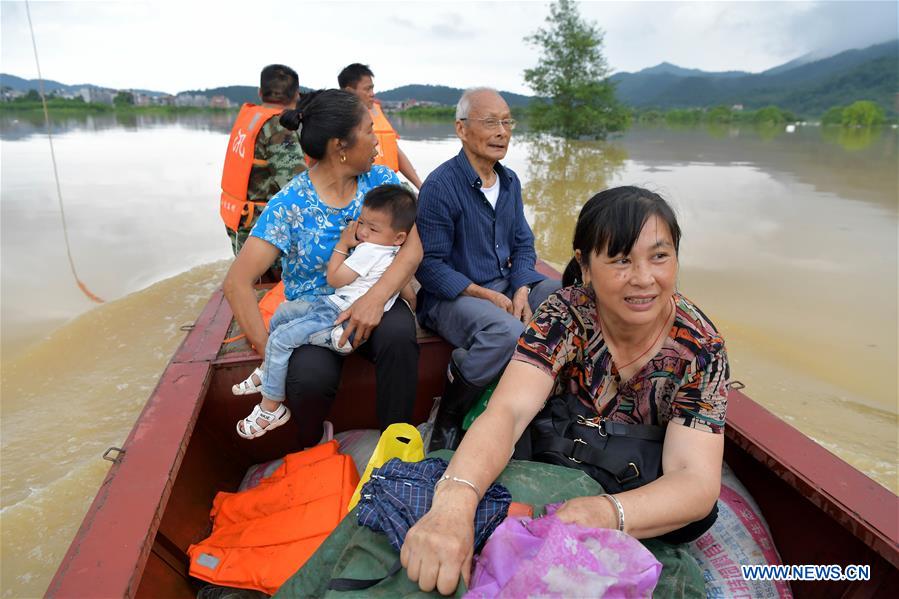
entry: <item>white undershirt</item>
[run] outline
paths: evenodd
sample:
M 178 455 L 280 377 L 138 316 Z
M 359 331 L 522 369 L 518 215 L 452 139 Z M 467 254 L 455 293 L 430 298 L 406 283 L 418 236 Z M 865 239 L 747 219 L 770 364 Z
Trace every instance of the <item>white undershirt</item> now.
M 482 186 L 481 190 L 490 204 L 495 210 L 500 190 L 499 180 L 499 176 L 496 176 L 494 184 L 490 187 L 484 187 Z

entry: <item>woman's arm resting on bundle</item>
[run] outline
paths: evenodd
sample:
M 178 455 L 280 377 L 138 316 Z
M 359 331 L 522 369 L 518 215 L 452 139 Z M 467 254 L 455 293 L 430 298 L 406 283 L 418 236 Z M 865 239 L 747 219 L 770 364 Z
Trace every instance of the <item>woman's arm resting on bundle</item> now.
M 422 244 L 414 225 L 393 261 L 375 285 L 337 317 L 335 324 L 347 322 L 340 344 L 344 344 L 354 330 L 358 340 L 368 339 L 373 329 L 379 324 L 384 312 L 384 306 L 389 298 L 400 291 L 412 278 L 423 256 Z
M 652 538 L 679 528 L 704 517 L 710 512 L 720 493 L 720 476 L 725 435 L 694 429 L 671 422 L 667 428 L 662 457 L 663 476 L 643 487 L 614 495 L 622 505 L 625 516 L 625 531 L 637 538 Z M 592 527 L 617 528 L 617 512 L 611 502 L 602 497 L 581 497 L 569 501 L 556 513 L 561 519 Z
M 483 494 L 508 464 L 516 441 L 544 403 L 552 388 L 553 379 L 540 369 L 520 361 L 512 361 L 508 366 L 484 413 L 472 424 L 446 470 L 446 475 L 471 481 Z M 473 521 L 476 507 L 480 499 L 471 488 L 463 484 L 447 482 L 441 485 L 430 510 L 407 534 L 400 557 L 410 579 L 417 582 L 423 591 L 437 590 L 446 595 L 455 591 L 461 574 L 467 585 L 469 581 L 474 538 Z
M 263 358 L 268 337 L 268 333 L 258 308 L 258 301 L 254 287 L 255 282 L 278 258 L 280 251 L 273 245 L 257 237 L 250 236 L 228 271 L 223 284 L 224 293 L 241 329 L 246 335 L 249 342 Z

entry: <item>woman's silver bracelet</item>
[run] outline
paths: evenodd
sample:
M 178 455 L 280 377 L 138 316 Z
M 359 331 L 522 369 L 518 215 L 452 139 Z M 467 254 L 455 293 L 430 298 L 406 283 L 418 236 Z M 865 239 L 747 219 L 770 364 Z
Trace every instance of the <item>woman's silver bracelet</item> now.
M 349 257 L 350 254 L 347 252 L 340 250 L 335 247 L 333 250 L 333 251 L 337 253 L 346 256 L 344 257 Z
M 466 485 L 472 489 L 476 494 L 479 500 L 481 498 L 481 494 L 479 490 L 475 484 L 468 480 L 460 478 L 453 476 L 444 475 L 435 483 L 434 490 L 436 491 L 439 485 L 444 482 L 450 481 Z
M 609 494 L 603 494 L 599 497 L 604 497 L 610 501 L 615 508 L 617 512 L 617 530 L 624 532 L 625 522 L 625 516 L 623 507 L 619 500 L 613 495 Z

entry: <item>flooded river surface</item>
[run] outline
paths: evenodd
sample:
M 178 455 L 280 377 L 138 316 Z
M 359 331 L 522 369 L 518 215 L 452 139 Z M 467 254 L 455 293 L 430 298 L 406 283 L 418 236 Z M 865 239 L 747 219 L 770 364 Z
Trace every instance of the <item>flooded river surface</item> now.
M 0 586 L 4 598 L 42 595 L 108 468 L 100 456 L 106 447 L 121 445 L 171 355 L 227 269 L 231 252 L 218 215 L 218 185 L 232 114 L 183 117 L 61 119 L 53 125 L 63 207 L 57 198 L 48 141 L 39 119 L 3 116 L 0 138 L 0 207 L 2 410 L 2 559 Z M 572 228 L 582 203 L 604 187 L 633 183 L 657 191 L 675 206 L 683 231 L 679 288 L 702 308 L 725 334 L 734 378 L 746 383 L 748 395 L 896 493 L 897 488 L 897 137 L 896 130 L 845 133 L 801 126 L 796 133 L 747 129 L 694 129 L 636 128 L 608 142 L 577 142 L 516 136 L 505 162 L 522 178 L 526 210 L 540 256 L 558 266 L 569 261 Z M 422 177 L 460 148 L 448 123 L 397 123 L 402 146 Z

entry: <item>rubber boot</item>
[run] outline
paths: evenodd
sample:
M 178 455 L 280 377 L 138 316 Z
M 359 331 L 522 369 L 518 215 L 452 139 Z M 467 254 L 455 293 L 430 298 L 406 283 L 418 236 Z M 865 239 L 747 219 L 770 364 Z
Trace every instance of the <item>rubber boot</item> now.
M 486 387 L 477 387 L 467 382 L 459 371 L 454 361 L 451 360 L 448 370 L 446 386 L 440 403 L 429 445 L 428 452 L 444 449 L 456 450 L 463 436 L 462 425 L 465 416 L 481 396 Z

